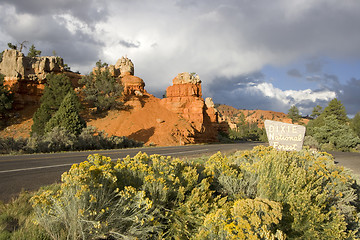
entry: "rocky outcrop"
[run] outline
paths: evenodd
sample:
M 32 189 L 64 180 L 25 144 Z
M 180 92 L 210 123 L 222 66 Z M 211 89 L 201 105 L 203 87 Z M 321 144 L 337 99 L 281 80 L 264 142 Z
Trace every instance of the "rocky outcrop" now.
M 212 142 L 217 141 L 217 126 L 218 122 L 217 115 L 215 108 L 210 104 L 210 100 L 208 100 L 208 106 L 202 98 L 201 81 L 199 77 L 188 73 L 179 73 L 173 80 L 173 85 L 168 87 L 166 91 L 166 98 L 162 99 L 161 102 L 166 108 L 175 113 L 182 118 L 190 122 L 194 130 L 192 138 L 194 142 Z
M 27 104 L 31 104 L 38 103 L 43 91 L 46 80 L 46 75 L 50 73 L 63 73 L 67 74 L 76 87 L 77 82 L 81 77 L 80 75 L 72 72 L 66 71 L 64 67 L 63 59 L 55 56 L 31 57 L 27 57 L 21 51 L 10 49 L 6 49 L 3 54 L 2 60 L 0 63 L 0 73 L 5 75 L 4 84 L 10 87 L 15 96 L 15 108 L 22 108 Z
M 109 71 L 113 77 L 118 78 L 120 78 L 126 75 L 134 75 L 134 65 L 132 61 L 129 58 L 125 57 L 121 57 L 116 63 L 115 65 L 107 65 L 100 68 L 100 71 L 110 70 Z M 93 73 L 96 73 L 97 70 L 99 70 L 99 67 L 94 67 L 93 69 Z
M 122 84 L 124 88 L 124 95 L 125 97 L 129 97 L 132 95 L 141 95 L 145 93 L 145 88 L 144 90 L 145 84 L 144 82 L 141 78 L 134 76 L 134 65 L 132 61 L 128 58 L 126 57 L 121 57 L 116 63 L 115 65 L 110 65 L 102 67 L 99 70 L 99 67 L 94 67 L 93 69 L 93 73 L 96 74 L 96 71 L 104 71 L 108 70 L 113 77 L 117 78 L 118 82 Z

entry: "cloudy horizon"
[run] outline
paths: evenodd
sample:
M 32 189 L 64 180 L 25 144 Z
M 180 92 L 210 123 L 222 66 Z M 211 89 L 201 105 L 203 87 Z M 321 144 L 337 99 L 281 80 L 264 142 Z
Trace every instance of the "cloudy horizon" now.
M 358 44 L 360 40 L 360 2 L 355 0 L 342 1 L 328 0 L 275 0 L 270 3 L 264 0 L 226 0 L 221 2 L 213 0 L 170 0 L 126 1 L 64 0 L 60 1 L 38 0 L 3 0 L 0 4 L 1 17 L 0 22 L 0 49 L 6 49 L 8 42 L 17 43 L 25 40 L 34 45 L 45 55 L 51 55 L 54 50 L 75 71 L 87 74 L 99 59 L 112 65 L 123 56 L 129 57 L 135 65 L 135 75 L 144 79 L 147 91 L 160 97 L 178 73 L 185 72 L 196 72 L 201 78 L 204 97 L 212 97 L 215 102 L 229 105 L 243 109 L 259 109 L 286 112 L 292 105 L 296 105 L 303 115 L 310 114 L 314 106 L 319 105 L 325 107 L 330 100 L 336 97 L 344 104 L 349 115 L 353 115 L 360 111 L 360 50 Z

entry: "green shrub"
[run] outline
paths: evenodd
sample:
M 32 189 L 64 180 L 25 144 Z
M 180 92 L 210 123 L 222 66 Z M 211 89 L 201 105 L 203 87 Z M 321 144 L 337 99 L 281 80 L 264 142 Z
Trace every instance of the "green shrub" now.
M 143 145 L 143 143 L 123 137 L 113 136 L 108 137 L 104 132 L 97 132 L 95 128 L 90 126 L 86 128 L 83 128 L 81 133 L 78 136 L 70 132 L 66 129 L 62 127 L 55 127 L 49 132 L 42 136 L 35 134 L 31 137 L 27 139 L 23 138 L 16 139 L 12 138 L 0 138 L 0 154 L 21 153 L 41 153 L 67 151 L 85 150 L 106 149 L 113 149 L 135 147 L 139 147 Z
M 303 145 L 306 146 L 307 146 L 314 149 L 319 149 L 319 145 L 320 146 L 316 139 L 312 136 L 306 136 L 304 137 L 304 141 Z

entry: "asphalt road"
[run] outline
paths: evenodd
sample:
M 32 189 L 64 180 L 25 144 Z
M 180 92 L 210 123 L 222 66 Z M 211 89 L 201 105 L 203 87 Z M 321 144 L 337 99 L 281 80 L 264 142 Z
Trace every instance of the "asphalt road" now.
M 85 161 L 88 155 L 96 153 L 110 157 L 114 160 L 125 157 L 128 155 L 132 156 L 136 155 L 139 151 L 145 152 L 149 155 L 158 154 L 169 156 L 185 158 L 212 154 L 218 152 L 227 153 L 242 150 L 251 149 L 259 143 L 248 143 L 226 144 L 195 145 L 164 147 L 124 149 L 91 151 L 81 152 L 73 152 L 49 154 L 15 155 L 0 156 L 0 200 L 6 202 L 17 195 L 22 190 L 30 191 L 39 189 L 39 187 L 60 181 L 61 174 L 69 169 L 72 164 Z M 360 175 L 360 153 L 346 153 L 332 152 L 337 163 L 353 170 L 355 173 Z
M 185 146 L 142 148 L 127 149 L 105 150 L 78 152 L 72 152 L 49 154 L 15 155 L 0 156 L 0 200 L 6 202 L 17 195 L 22 190 L 30 191 L 39 189 L 39 187 L 57 182 L 59 182 L 62 173 L 69 170 L 72 164 L 85 161 L 88 155 L 97 153 L 109 157 L 113 160 L 126 157 L 127 155 L 134 156 L 140 151 L 145 152 L 149 155 L 156 154 L 178 157 L 190 157 L 206 155 L 221 151 L 222 153 L 231 152 L 238 150 L 252 149 L 258 143 L 240 143 L 236 144 L 222 144 L 200 145 L 189 145 Z

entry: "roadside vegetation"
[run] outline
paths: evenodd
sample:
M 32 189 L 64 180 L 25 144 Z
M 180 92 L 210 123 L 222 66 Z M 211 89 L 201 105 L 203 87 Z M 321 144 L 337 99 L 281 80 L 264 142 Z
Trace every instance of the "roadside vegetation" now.
M 76 134 L 62 127 L 55 127 L 50 131 L 43 135 L 36 135 L 29 138 L 0 138 L 0 154 L 15 154 L 44 153 L 66 151 L 97 150 L 104 149 L 114 149 L 136 147 L 144 146 L 142 142 L 138 142 L 123 136 L 122 137 L 114 136 L 109 136 L 102 131 L 96 131 L 95 127 L 88 126 L 90 127 L 83 128 L 79 134 Z
M 324 151 L 360 151 L 360 136 L 359 131 L 360 121 L 359 112 L 352 120 L 347 117 L 346 109 L 340 101 L 335 98 L 329 102 L 328 106 L 323 109 L 317 105 L 313 110 L 312 116 L 315 118 L 307 124 L 305 144 L 306 145 L 320 149 Z
M 304 142 L 304 145 L 312 148 L 324 151 L 347 151 L 360 152 L 360 112 L 355 115 L 353 119 L 348 118 L 345 108 L 341 102 L 335 98 L 329 102 L 328 106 L 323 109 L 319 106 L 315 106 L 311 115 L 311 119 L 306 126 L 306 134 Z M 259 128 L 257 123 L 251 123 L 247 122 L 245 116 L 241 113 L 239 116 L 235 129 L 229 129 L 228 133 L 223 133 L 219 136 L 219 140 L 223 142 L 238 141 L 260 141 L 267 142 L 266 132 L 264 128 Z M 304 125 L 302 118 L 297 107 L 294 105 L 289 109 L 288 116 L 292 121 L 294 123 Z
M 360 186 L 347 170 L 335 164 L 331 155 L 305 150 L 298 152 L 289 152 L 277 151 L 270 147 L 259 146 L 250 151 L 243 151 L 227 156 L 218 153 L 206 158 L 184 161 L 170 157 L 142 153 L 113 162 L 108 157 L 97 155 L 90 155 L 87 161 L 73 165 L 69 171 L 63 174 L 61 184 L 45 187 L 32 194 L 24 193 L 12 202 L 0 205 L 0 239 L 355 239 L 360 237 L 359 229 L 360 205 Z
M 231 141 L 267 141 L 267 138 L 266 133 L 264 128 L 259 128 L 257 122 L 251 123 L 246 121 L 246 116 L 242 113 L 240 113 L 238 122 L 236 124 L 236 128 L 234 129 L 229 128 L 228 133 L 229 134 L 223 136 L 222 135 L 223 139 L 227 139 Z

